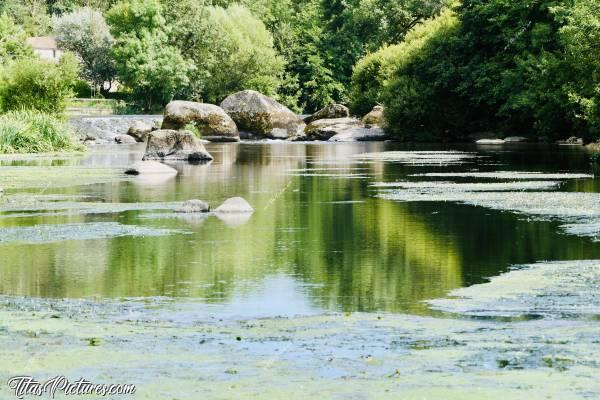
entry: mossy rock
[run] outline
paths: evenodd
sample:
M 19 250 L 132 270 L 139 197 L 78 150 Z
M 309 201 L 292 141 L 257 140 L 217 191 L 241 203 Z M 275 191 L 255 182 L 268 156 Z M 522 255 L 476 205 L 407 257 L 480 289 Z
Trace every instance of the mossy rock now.
M 255 91 L 250 90 L 246 90 L 229 95 L 221 104 L 221 108 L 234 120 L 240 130 L 246 132 L 256 135 L 260 137 L 285 139 L 294 137 L 302 133 L 305 126 L 304 122 L 288 108 L 269 97 Z

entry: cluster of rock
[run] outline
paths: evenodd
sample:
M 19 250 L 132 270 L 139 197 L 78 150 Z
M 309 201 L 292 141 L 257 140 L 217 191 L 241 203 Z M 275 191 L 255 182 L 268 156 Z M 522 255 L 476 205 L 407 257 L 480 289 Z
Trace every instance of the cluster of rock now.
M 338 104 L 334 104 L 326 107 L 304 120 L 310 121 L 304 130 L 304 135 L 298 137 L 293 140 L 346 142 L 349 141 L 369 141 L 384 140 L 386 137 L 383 127 L 383 107 L 377 106 L 368 114 L 364 116 L 362 120 L 349 116 L 349 110 L 345 106 Z
M 134 143 L 128 132 L 135 126 L 144 125 L 148 130 L 157 129 L 161 126 L 163 117 L 159 115 L 128 115 L 124 116 L 88 116 L 74 117 L 69 121 L 74 130 L 76 137 L 82 142 L 89 144 L 106 144 L 115 142 L 125 144 Z
M 522 143 L 531 141 L 528 138 L 519 136 L 512 136 L 502 139 L 495 137 L 491 134 L 483 134 L 483 136 L 490 136 L 481 138 L 475 140 L 476 143 L 480 145 L 501 145 L 507 143 Z M 583 145 L 584 143 L 583 139 L 576 137 L 571 137 L 565 140 L 560 140 L 556 141 L 556 144 L 563 145 Z M 546 143 L 548 138 L 537 138 L 538 142 Z
M 382 127 L 383 115 L 383 107 L 377 106 L 361 120 L 351 117 L 348 108 L 340 104 L 331 104 L 302 120 L 288 108 L 271 98 L 253 90 L 245 90 L 233 94 L 224 99 L 220 106 L 210 104 L 187 101 L 172 101 L 167 105 L 162 123 L 161 130 L 180 130 L 193 127 L 201 134 L 202 139 L 212 142 L 238 142 L 240 138 L 257 139 L 278 139 L 298 141 L 309 140 L 351 141 L 370 140 L 382 140 L 385 136 Z M 150 137 L 156 135 L 151 126 L 139 124 L 130 127 L 128 134 L 138 142 L 146 141 Z

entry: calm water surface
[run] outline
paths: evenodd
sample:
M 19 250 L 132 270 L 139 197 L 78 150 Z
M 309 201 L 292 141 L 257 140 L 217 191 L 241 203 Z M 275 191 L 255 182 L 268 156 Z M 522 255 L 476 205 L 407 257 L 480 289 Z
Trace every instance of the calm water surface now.
M 498 170 L 590 172 L 589 155 L 581 148 L 528 146 L 489 148 L 464 147 L 459 150 L 476 151 L 485 156 L 469 164 L 449 166 L 413 166 L 377 161 L 362 162 L 353 156 L 358 153 L 418 149 L 389 143 L 330 144 L 244 143 L 206 146 L 216 159 L 205 165 L 173 164 L 180 172 L 177 177 L 154 180 L 115 181 L 97 184 L 45 189 L 44 194 L 84 195 L 84 201 L 115 203 L 180 201 L 195 198 L 207 200 L 214 208 L 228 197 L 242 196 L 257 210 L 249 219 L 189 218 L 166 218 L 151 210 L 96 214 L 11 216 L 11 212 L 0 212 L 0 228 L 49 224 L 108 222 L 177 230 L 181 232 L 161 237 L 127 236 L 88 240 L 65 240 L 32 244 L 18 242 L 0 243 L 0 294 L 63 298 L 114 298 L 159 296 L 189 299 L 238 315 L 284 315 L 328 311 L 375 311 L 429 313 L 422 301 L 444 296 L 453 289 L 476 283 L 507 270 L 510 265 L 540 261 L 600 258 L 600 245 L 586 238 L 562 234 L 556 222 L 536 222 L 512 213 L 450 203 L 398 203 L 377 198 L 372 183 L 401 180 L 413 173 Z M 90 151 L 83 157 L 64 160 L 0 160 L 2 166 L 46 165 L 50 172 L 55 165 L 125 166 L 142 157 L 140 147 L 112 147 Z M 599 180 L 585 179 L 566 182 L 560 190 L 600 192 Z M 19 190 L 6 190 L 6 196 Z

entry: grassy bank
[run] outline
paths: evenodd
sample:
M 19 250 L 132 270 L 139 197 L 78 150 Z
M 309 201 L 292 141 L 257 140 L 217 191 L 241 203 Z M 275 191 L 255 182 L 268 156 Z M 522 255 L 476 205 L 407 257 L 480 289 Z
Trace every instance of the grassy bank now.
M 5 114 L 0 115 L 0 153 L 35 153 L 61 151 L 73 151 L 82 150 L 83 148 L 75 139 L 69 126 L 57 117 L 47 114 L 34 111 L 12 111 Z

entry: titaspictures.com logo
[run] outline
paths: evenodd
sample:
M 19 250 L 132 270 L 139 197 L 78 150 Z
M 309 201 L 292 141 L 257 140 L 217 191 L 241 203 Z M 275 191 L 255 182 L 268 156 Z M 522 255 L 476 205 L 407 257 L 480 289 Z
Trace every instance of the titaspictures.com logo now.
M 30 376 L 16 376 L 9 379 L 7 383 L 17 399 L 25 399 L 26 396 L 34 396 L 39 397 L 47 395 L 50 398 L 55 398 L 57 393 L 61 393 L 67 396 L 73 396 L 94 395 L 103 397 L 121 395 L 131 395 L 136 393 L 136 386 L 132 384 L 97 384 L 82 378 L 75 381 L 71 382 L 64 376 L 57 376 L 45 381 L 39 381 Z

